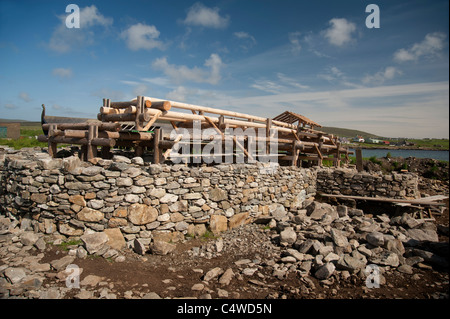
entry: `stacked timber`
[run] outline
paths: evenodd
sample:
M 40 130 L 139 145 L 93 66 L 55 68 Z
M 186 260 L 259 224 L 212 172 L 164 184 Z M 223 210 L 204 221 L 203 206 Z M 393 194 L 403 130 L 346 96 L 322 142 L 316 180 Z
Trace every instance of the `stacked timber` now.
M 48 136 L 40 136 L 39 140 L 49 142 L 49 152 L 54 155 L 56 143 L 80 144 L 85 146 L 84 158 L 89 159 L 97 155 L 97 147 L 102 147 L 102 156 L 106 155 L 111 147 L 120 146 L 133 148 L 137 156 L 141 156 L 145 150 L 153 152 L 153 162 L 157 163 L 182 157 L 184 162 L 197 163 L 204 161 L 212 156 L 203 153 L 203 148 L 213 140 L 229 141 L 232 145 L 231 151 L 222 145 L 221 152 L 214 154 L 214 158 L 230 158 L 234 161 L 244 158 L 248 162 L 272 159 L 283 165 L 303 166 L 304 162 L 314 162 L 321 167 L 323 160 L 332 159 L 335 166 L 339 166 L 342 159 L 348 164 L 348 150 L 340 145 L 336 137 L 314 129 L 320 125 L 300 115 L 288 111 L 272 119 L 238 112 L 142 96 L 130 101 L 113 102 L 109 99 L 103 99 L 103 104 L 97 117 L 98 123 L 69 124 L 69 123 L 43 124 L 43 129 L 48 129 Z M 188 145 L 190 150 L 197 150 L 181 154 L 176 151 L 174 146 L 180 144 Z M 211 135 L 200 134 L 200 136 L 192 134 L 195 128 L 210 129 Z M 244 133 L 242 134 L 228 134 L 232 130 Z M 186 131 L 190 133 L 186 140 Z

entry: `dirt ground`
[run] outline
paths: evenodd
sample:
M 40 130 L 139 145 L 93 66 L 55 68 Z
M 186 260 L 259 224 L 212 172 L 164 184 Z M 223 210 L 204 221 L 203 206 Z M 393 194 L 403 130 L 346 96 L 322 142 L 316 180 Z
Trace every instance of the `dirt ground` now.
M 189 253 L 193 247 L 203 247 L 216 239 L 191 238 L 182 243 L 178 243 L 175 253 L 164 256 L 149 254 L 140 256 L 130 251 L 126 253 L 126 261 L 119 263 L 99 257 L 89 256 L 84 259 L 77 259 L 73 262 L 82 269 L 81 280 L 88 275 L 101 276 L 109 289 L 115 293 L 118 298 L 138 298 L 150 292 L 156 293 L 163 298 L 202 298 L 208 292 L 212 298 L 218 298 L 218 291 L 223 288 L 229 294 L 220 298 L 247 299 L 396 299 L 433 299 L 448 298 L 449 280 L 448 269 L 434 269 L 430 267 L 414 268 L 414 274 L 405 274 L 395 270 L 384 273 L 385 282 L 378 288 L 367 289 L 364 280 L 353 274 L 346 280 L 330 280 L 321 282 L 309 275 L 306 281 L 298 274 L 290 273 L 288 277 L 281 280 L 273 276 L 271 268 L 260 266 L 257 275 L 247 276 L 236 276 L 229 285 L 224 287 L 216 281 L 205 282 L 201 279 L 207 271 L 216 267 L 237 269 L 234 262 L 241 259 L 265 260 L 271 257 L 245 243 L 232 254 L 224 254 L 212 258 L 194 257 Z M 270 240 L 271 230 L 264 229 L 259 225 L 245 225 L 240 232 L 252 234 Z M 49 262 L 66 254 L 60 248 L 53 246 L 45 255 L 41 262 Z M 72 298 L 81 290 L 73 288 L 64 298 Z M 205 284 L 205 289 L 198 291 L 192 290 L 193 285 L 200 283 Z M 444 223 L 448 226 L 448 212 L 439 218 L 439 223 Z M 448 236 L 440 236 L 440 241 L 448 242 Z M 54 279 L 48 278 L 44 284 L 52 282 L 54 286 Z M 66 282 L 60 281 L 60 287 L 64 286 Z

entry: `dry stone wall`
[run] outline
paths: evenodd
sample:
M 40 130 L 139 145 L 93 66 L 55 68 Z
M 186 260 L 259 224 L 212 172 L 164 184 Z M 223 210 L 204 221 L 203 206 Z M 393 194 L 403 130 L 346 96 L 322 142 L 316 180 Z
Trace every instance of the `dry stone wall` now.
M 412 174 L 376 175 L 341 169 L 309 169 L 293 167 L 279 167 L 273 174 L 268 174 L 260 164 L 226 164 L 213 166 L 191 167 L 183 165 L 166 165 L 144 163 L 141 157 L 131 158 L 115 155 L 111 161 L 98 158 L 91 162 L 81 162 L 77 156 L 53 159 L 46 153 L 35 149 L 25 149 L 20 151 L 9 150 L 0 154 L 0 213 L 17 219 L 23 224 L 23 228 L 48 234 L 61 234 L 67 236 L 81 236 L 89 230 L 100 232 L 109 229 L 119 229 L 127 242 L 131 242 L 137 238 L 146 244 L 155 239 L 176 242 L 186 235 L 201 235 L 208 230 L 217 233 L 248 223 L 266 218 L 282 219 L 289 211 L 296 212 L 303 207 L 303 202 L 320 191 L 326 193 L 369 196 L 418 197 L 417 176 Z
M 75 156 L 59 159 L 52 159 L 45 153 L 30 150 L 19 152 L 11 151 L 0 156 L 1 172 L 0 205 L 3 214 L 12 215 L 26 223 L 30 229 L 48 234 L 59 233 L 68 236 L 81 236 L 89 229 L 99 233 L 109 228 L 119 228 L 128 242 L 138 238 L 149 241 L 156 237 L 175 242 L 186 234 L 201 235 L 208 229 L 214 232 L 219 232 L 245 224 L 264 216 L 285 214 L 290 210 L 299 209 L 305 199 L 315 194 L 315 170 L 286 167 L 280 167 L 275 174 L 261 174 L 261 166 L 246 164 L 219 165 L 211 167 L 190 167 L 182 165 L 165 165 L 144 163 L 141 158 L 129 158 L 116 155 L 112 160 L 96 159 L 94 163 L 82 162 Z
M 351 195 L 373 197 L 408 198 L 419 198 L 420 196 L 418 189 L 418 174 L 410 173 L 377 174 L 365 172 L 360 172 L 350 169 L 329 169 L 325 168 L 317 171 L 317 176 L 316 183 L 317 191 L 323 192 L 328 194 L 345 195 Z

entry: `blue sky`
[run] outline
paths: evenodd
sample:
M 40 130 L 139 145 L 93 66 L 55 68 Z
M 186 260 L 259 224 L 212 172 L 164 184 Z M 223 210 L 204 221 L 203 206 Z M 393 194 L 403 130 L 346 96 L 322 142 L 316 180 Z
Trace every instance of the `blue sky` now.
M 428 1 L 353 1 L 265 1 L 235 0 L 213 1 L 145 1 L 139 0 L 117 1 L 0 1 L 0 118 L 40 120 L 41 104 L 45 104 L 49 115 L 95 118 L 104 97 L 114 100 L 128 100 L 140 95 L 232 110 L 268 117 L 273 117 L 287 110 L 302 114 L 323 125 L 358 129 L 389 137 L 449 137 L 449 1 Z M 66 27 L 66 6 L 71 3 L 77 4 L 81 12 L 79 29 Z M 380 10 L 380 28 L 366 28 L 366 5 L 376 3 Z

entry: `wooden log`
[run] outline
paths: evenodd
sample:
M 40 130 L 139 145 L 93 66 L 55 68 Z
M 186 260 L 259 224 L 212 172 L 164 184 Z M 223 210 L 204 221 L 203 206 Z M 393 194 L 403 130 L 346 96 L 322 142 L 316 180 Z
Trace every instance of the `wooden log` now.
M 154 115 L 152 119 L 148 122 L 142 130 L 145 131 L 149 130 L 150 128 L 163 113 L 160 109 L 160 112 Z M 173 126 L 174 126 L 173 122 L 172 125 Z M 144 113 L 147 114 L 149 113 Z
M 208 113 L 216 114 L 233 117 L 238 117 L 243 118 L 249 120 L 253 120 L 265 123 L 266 122 L 266 118 L 261 117 L 242 113 L 225 110 L 202 106 L 184 103 L 173 101 L 167 101 L 171 103 L 171 107 L 176 108 L 187 109 L 185 110 L 202 111 Z M 278 126 L 289 128 L 296 128 L 296 126 L 294 125 L 279 121 L 273 121 L 272 123 Z M 166 101 L 159 99 L 145 96 L 144 99 L 152 102 L 162 101 Z
M 161 160 L 161 156 L 159 144 L 161 137 L 161 130 L 156 128 L 153 143 L 153 163 L 155 164 L 159 164 Z
M 49 129 L 48 133 L 50 137 L 48 139 L 48 151 L 49 155 L 53 158 L 55 158 L 57 153 L 57 143 L 54 141 L 55 137 L 53 136 L 55 131 L 57 131 L 57 127 L 55 124 L 51 124 L 49 128 Z
M 111 122 L 117 122 L 124 121 L 122 122 L 132 121 L 136 121 L 136 113 L 131 113 L 111 114 L 103 114 L 103 118 L 101 113 L 99 113 L 98 116 L 98 118 L 102 118 L 104 120 L 102 121 Z
M 363 166 L 362 149 L 360 148 L 358 148 L 355 150 L 356 154 L 356 167 L 358 172 L 364 171 L 363 170 Z
M 133 101 L 116 102 L 110 102 L 110 106 L 111 108 L 124 109 L 128 108 L 130 106 L 136 106 L 137 104 L 136 100 L 131 100 Z
M 342 195 L 328 194 L 322 193 L 318 193 L 319 196 L 326 197 L 342 198 L 349 199 L 363 200 L 374 201 L 386 202 L 397 203 L 407 203 L 420 205 L 431 206 L 445 206 L 445 203 L 441 203 L 433 201 L 429 201 L 417 199 L 400 199 L 381 197 L 368 197 L 364 196 Z
M 158 109 L 163 111 L 167 111 L 171 109 L 171 103 L 168 101 L 155 101 L 145 100 L 145 106 L 148 108 Z
M 50 138 L 44 135 L 39 135 L 38 137 L 38 141 L 43 142 L 47 142 L 51 140 L 51 142 L 56 143 L 70 144 L 83 145 L 88 145 L 88 139 L 86 138 L 71 138 L 60 136 L 54 137 L 50 137 Z M 99 146 L 103 146 L 114 147 L 115 145 L 115 141 L 114 139 L 102 138 L 93 138 L 91 142 L 92 145 Z
M 86 158 L 88 161 L 97 156 L 97 147 L 96 145 L 92 143 L 94 138 L 97 138 L 98 136 L 98 127 L 94 125 L 89 125 L 88 132 L 88 141 L 86 154 Z
M 65 130 L 69 129 L 76 130 L 87 130 L 90 124 L 94 124 L 94 125 L 98 126 L 98 130 L 101 131 L 107 130 L 108 131 L 119 131 L 120 129 L 120 124 L 118 123 L 103 123 L 99 122 L 97 123 L 61 123 L 55 124 L 58 130 Z M 47 124 L 43 124 L 42 126 L 43 130 L 49 130 L 51 123 Z
M 201 121 L 205 121 L 204 116 L 178 112 L 168 111 L 160 117 L 161 120 L 188 121 L 194 121 L 196 120 Z M 240 127 L 266 128 L 266 124 L 264 123 L 251 122 L 239 120 L 228 119 L 224 119 L 224 124 L 236 125 Z M 278 127 L 272 126 L 272 128 L 276 129 L 282 132 L 291 133 L 295 131 L 295 130 L 287 128 L 282 127 Z M 146 110 L 146 113 L 150 113 L 151 115 L 155 115 L 158 110 L 154 110 L 150 108 Z M 219 123 L 219 118 L 215 117 L 208 117 L 215 123 Z

